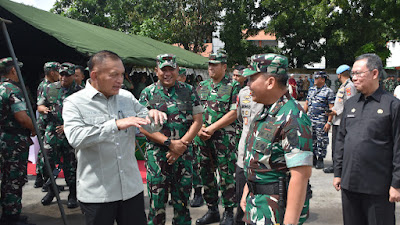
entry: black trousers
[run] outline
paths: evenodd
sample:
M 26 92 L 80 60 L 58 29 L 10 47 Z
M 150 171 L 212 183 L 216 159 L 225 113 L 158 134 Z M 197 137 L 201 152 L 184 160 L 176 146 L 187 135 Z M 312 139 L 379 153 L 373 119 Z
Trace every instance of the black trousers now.
M 348 190 L 342 189 L 342 203 L 343 217 L 344 225 L 395 225 L 395 204 L 389 202 L 389 195 L 376 195 L 366 194 L 354 192 Z
M 246 183 L 246 178 L 244 174 L 244 169 L 236 165 L 235 177 L 236 183 L 236 191 L 237 205 L 238 203 L 237 210 L 235 219 L 236 221 L 235 225 L 243 225 L 245 224 L 242 220 L 244 213 L 241 208 L 240 206 L 240 202 L 243 192 L 244 187 Z
M 331 144 L 332 152 L 332 162 L 334 162 L 334 158 L 336 145 L 336 138 L 338 131 L 339 126 L 337 125 L 333 125 L 332 128 L 332 146 Z
M 80 206 L 83 213 L 85 215 L 86 225 L 113 225 L 116 220 L 118 225 L 146 225 L 147 221 L 145 212 L 144 207 L 144 199 L 143 192 L 142 192 L 130 199 L 124 201 L 120 201 L 104 203 L 86 203 L 80 202 Z

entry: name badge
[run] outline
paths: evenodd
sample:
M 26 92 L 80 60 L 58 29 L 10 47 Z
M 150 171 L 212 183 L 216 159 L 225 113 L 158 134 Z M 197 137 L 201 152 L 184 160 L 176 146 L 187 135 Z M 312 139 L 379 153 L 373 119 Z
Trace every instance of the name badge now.
M 347 118 L 355 118 L 355 115 L 353 114 L 349 114 L 348 113 Z

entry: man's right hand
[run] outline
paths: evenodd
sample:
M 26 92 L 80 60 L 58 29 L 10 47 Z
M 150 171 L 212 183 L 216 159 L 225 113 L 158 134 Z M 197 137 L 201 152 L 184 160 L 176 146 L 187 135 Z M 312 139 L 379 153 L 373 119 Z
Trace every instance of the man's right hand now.
M 201 127 L 198 133 L 199 138 L 203 141 L 205 141 L 211 138 L 212 135 L 208 134 L 206 131 L 206 127 Z
M 339 177 L 335 177 L 333 181 L 333 185 L 336 190 L 339 191 L 341 190 L 341 178 Z
M 125 118 L 116 120 L 116 124 L 119 130 L 124 130 L 132 126 L 140 128 L 142 125 L 146 125 L 151 123 L 151 121 L 147 118 L 132 117 L 129 117 Z
M 51 110 L 47 107 L 44 105 L 39 105 L 37 109 L 40 114 L 48 114 Z
M 171 140 L 171 144 L 169 145 L 169 149 L 173 152 L 178 154 L 181 155 L 187 150 L 187 144 L 186 144 L 181 140 Z

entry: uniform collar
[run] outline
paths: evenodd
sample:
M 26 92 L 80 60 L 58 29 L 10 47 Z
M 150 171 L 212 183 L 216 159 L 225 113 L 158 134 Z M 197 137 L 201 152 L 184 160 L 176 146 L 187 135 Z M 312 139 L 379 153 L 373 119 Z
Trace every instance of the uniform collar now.
M 100 92 L 91 85 L 91 79 L 88 79 L 86 83 L 85 89 L 89 97 L 92 98 L 98 94 L 101 94 L 101 92 Z
M 277 100 L 274 104 L 267 106 L 265 106 L 262 115 L 261 113 L 261 118 L 265 117 L 267 115 L 276 116 L 276 115 L 283 106 L 288 102 L 291 97 L 289 93 L 290 92 L 287 92 Z
M 371 95 L 366 98 L 368 99 L 372 99 L 378 102 L 380 102 L 381 96 L 386 92 L 379 86 L 377 90 Z M 360 94 L 358 101 L 366 100 L 365 96 L 361 93 Z

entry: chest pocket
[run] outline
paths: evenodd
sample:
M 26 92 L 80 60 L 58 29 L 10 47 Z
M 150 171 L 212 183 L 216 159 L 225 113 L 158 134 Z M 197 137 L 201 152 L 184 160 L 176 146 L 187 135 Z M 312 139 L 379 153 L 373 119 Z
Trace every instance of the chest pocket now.
M 52 89 L 49 89 L 47 96 L 47 98 L 50 104 L 52 104 L 56 103 L 58 96 L 59 93 L 58 92 L 59 90 L 55 88 L 50 88 Z
M 106 118 L 104 116 L 100 115 L 97 116 L 95 115 L 91 116 L 89 116 L 84 118 L 83 120 L 85 123 L 86 124 L 91 125 L 98 126 L 104 123 L 105 121 L 106 123 Z
M 181 102 L 178 102 L 176 103 L 177 107 L 179 110 L 180 111 L 190 111 L 192 109 L 191 105 L 189 101 L 185 101 Z

